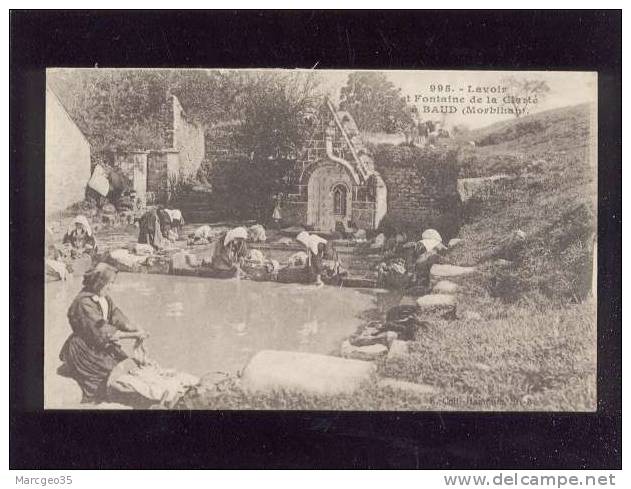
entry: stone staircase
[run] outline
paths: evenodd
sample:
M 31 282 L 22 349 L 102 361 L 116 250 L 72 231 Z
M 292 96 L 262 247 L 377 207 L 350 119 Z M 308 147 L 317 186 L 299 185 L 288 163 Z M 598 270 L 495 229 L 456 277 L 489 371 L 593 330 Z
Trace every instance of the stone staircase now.
M 355 246 L 337 246 L 338 255 L 344 266 L 348 271 L 348 275 L 343 284 L 344 286 L 355 287 L 376 287 L 377 277 L 376 267 L 382 259 L 380 255 L 374 254 L 368 254 L 360 253 Z

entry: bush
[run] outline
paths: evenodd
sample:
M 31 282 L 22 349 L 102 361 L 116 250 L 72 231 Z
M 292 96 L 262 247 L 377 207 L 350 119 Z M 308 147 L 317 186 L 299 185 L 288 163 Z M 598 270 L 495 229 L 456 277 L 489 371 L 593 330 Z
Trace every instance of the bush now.
M 168 184 L 169 192 L 168 199 L 169 203 L 177 202 L 180 198 L 191 190 L 193 186 L 199 183 L 196 176 L 190 175 L 180 170 L 178 175 L 168 175 Z
M 208 159 L 204 159 L 201 164 L 197 171 L 196 175 L 196 179 L 200 184 L 207 185 L 212 181 L 212 162 Z
M 279 193 L 286 192 L 288 186 L 285 178 L 291 170 L 294 164 L 294 160 L 271 160 L 267 159 L 257 160 L 250 160 L 246 158 L 237 158 L 216 162 L 212 170 L 213 194 L 213 206 L 228 217 L 242 219 L 254 219 L 260 222 L 266 222 L 271 219 L 274 204 L 273 196 Z
M 382 233 L 388 237 L 394 236 L 397 234 L 409 231 L 409 223 L 405 221 L 390 213 L 387 213 L 382 219 L 377 229 L 378 233 Z

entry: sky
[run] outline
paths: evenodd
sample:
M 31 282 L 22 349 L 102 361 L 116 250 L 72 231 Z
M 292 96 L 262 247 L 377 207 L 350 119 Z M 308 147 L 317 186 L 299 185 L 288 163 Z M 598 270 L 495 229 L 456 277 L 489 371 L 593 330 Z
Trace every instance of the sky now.
M 455 91 L 455 95 L 466 97 L 466 104 L 454 104 L 458 111 L 450 115 L 435 114 L 423 115 L 422 101 L 417 104 L 424 120 L 430 119 L 443 121 L 448 127 L 458 124 L 464 124 L 472 129 L 486 126 L 502 120 L 515 118 L 513 114 L 462 114 L 462 107 L 470 105 L 468 102 L 472 94 L 468 93 L 469 87 L 496 87 L 502 85 L 502 80 L 508 76 L 521 77 L 529 79 L 545 80 L 550 88 L 548 95 L 536 105 L 529 105 L 530 113 L 584 103 L 597 104 L 597 76 L 596 72 L 526 71 L 495 71 L 403 70 L 382 70 L 395 86 L 401 89 L 401 93 L 414 101 L 416 95 L 425 96 L 440 95 L 429 90 L 431 85 L 450 85 Z M 324 90 L 330 94 L 334 100 L 338 100 L 340 88 L 345 85 L 349 74 L 356 70 L 301 70 L 295 71 L 304 72 L 315 72 L 320 78 Z M 429 105 L 446 105 L 438 103 Z M 49 69 L 50 73 L 57 69 Z M 239 71 L 231 69 L 227 71 Z
M 535 106 L 529 105 L 530 113 L 584 103 L 597 104 L 597 74 L 593 72 L 563 72 L 541 71 L 537 72 L 499 71 L 444 71 L 402 70 L 385 72 L 394 85 L 401 89 L 403 95 L 414 99 L 415 95 L 430 96 L 438 94 L 430 92 L 430 85 L 450 85 L 457 88 L 455 94 L 465 97 L 468 101 L 473 94 L 468 94 L 469 84 L 473 87 L 496 87 L 502 84 L 502 80 L 508 76 L 523 77 L 529 79 L 546 80 L 551 90 L 543 101 Z M 503 120 L 515 118 L 512 114 L 500 114 L 464 115 L 460 112 L 445 116 L 446 125 L 467 124 L 471 129 L 485 126 Z M 322 70 L 323 84 L 334 91 L 345 84 L 350 71 L 336 70 Z M 441 119 L 442 115 L 431 115 L 426 118 Z M 460 109 L 462 105 L 455 104 Z

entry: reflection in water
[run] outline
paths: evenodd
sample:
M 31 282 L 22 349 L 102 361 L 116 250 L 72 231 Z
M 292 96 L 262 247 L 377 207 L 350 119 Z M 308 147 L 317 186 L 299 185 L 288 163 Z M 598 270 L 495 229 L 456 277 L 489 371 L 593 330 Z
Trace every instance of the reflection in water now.
M 318 320 L 314 320 L 306 323 L 300 328 L 298 332 L 299 336 L 299 341 L 302 346 L 310 344 L 316 337 L 319 329 Z
M 168 317 L 181 316 L 183 315 L 184 307 L 182 302 L 175 302 L 173 303 L 168 303 L 166 306 L 166 316 Z
M 231 326 L 237 335 L 240 336 L 247 334 L 247 326 L 246 322 L 240 322 L 232 324 L 231 325 Z
M 235 372 L 243 368 L 248 359 L 259 350 L 266 349 L 305 351 L 329 354 L 339 350 L 340 342 L 357 328 L 367 317 L 383 314 L 389 302 L 389 295 L 334 287 L 315 288 L 311 286 L 231 280 L 120 273 L 111 293 L 114 300 L 133 322 L 147 329 L 151 335 L 147 341 L 148 354 L 162 365 L 200 375 L 212 371 Z M 66 316 L 67 309 L 81 285 L 80 278 L 66 283 L 56 282 L 46 284 L 47 300 L 46 335 L 52 338 L 59 348 L 70 331 Z M 47 350 L 48 354 L 57 355 L 58 351 Z

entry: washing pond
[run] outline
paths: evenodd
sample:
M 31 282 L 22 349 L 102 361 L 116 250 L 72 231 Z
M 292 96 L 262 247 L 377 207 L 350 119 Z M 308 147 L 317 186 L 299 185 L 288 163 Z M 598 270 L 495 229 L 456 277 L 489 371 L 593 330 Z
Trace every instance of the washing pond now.
M 151 336 L 146 342 L 149 355 L 162 365 L 198 375 L 215 371 L 236 372 L 244 367 L 250 357 L 263 348 L 332 354 L 338 352 L 342 340 L 354 331 L 363 321 L 377 317 L 396 302 L 396 298 L 380 290 L 340 288 L 327 286 L 319 288 L 307 285 L 252 282 L 245 280 L 221 280 L 202 278 L 120 273 L 111 291 L 112 298 L 131 320 L 149 331 Z M 81 287 L 81 280 L 76 278 L 68 282 L 54 282 L 46 284 L 46 361 L 48 374 L 58 365 L 57 355 L 70 330 L 66 315 L 69 305 Z

